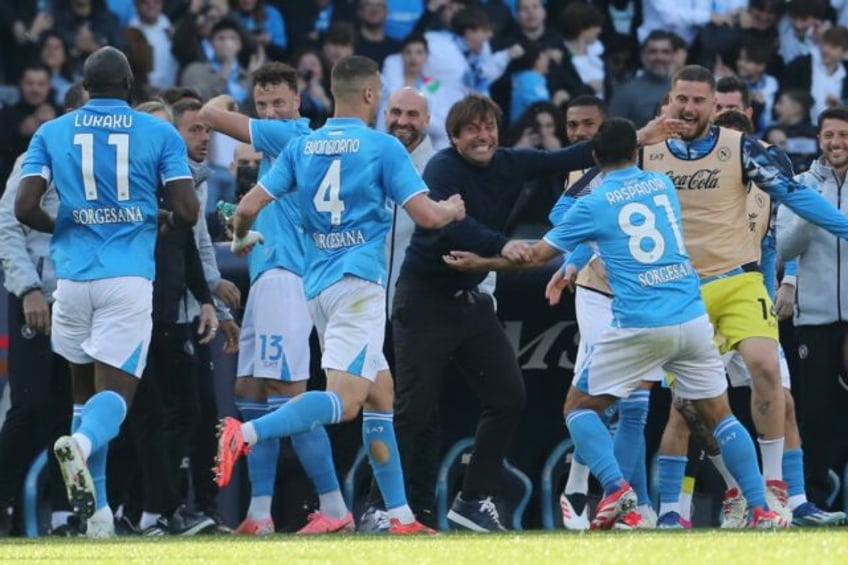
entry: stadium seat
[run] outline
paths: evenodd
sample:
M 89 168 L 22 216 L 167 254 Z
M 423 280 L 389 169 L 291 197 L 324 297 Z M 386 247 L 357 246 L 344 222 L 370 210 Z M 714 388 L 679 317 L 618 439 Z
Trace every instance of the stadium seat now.
M 559 498 L 568 474 L 574 447 L 573 442 L 569 439 L 565 439 L 554 448 L 546 460 L 541 474 L 540 495 L 541 521 L 543 529 L 557 529 L 562 528 L 562 517 L 559 502 Z
M 460 491 L 465 468 L 469 461 L 473 446 L 473 438 L 466 438 L 454 444 L 443 457 L 438 476 L 436 491 L 436 517 L 439 530 L 448 530 L 447 513 L 456 495 Z M 504 525 L 513 530 L 521 530 L 524 514 L 534 488 L 528 476 L 505 460 L 502 494 L 498 506 Z

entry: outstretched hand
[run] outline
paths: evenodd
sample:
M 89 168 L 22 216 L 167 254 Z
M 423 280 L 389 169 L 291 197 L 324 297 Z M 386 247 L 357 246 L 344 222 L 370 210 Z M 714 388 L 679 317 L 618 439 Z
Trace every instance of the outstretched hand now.
M 563 290 L 567 289 L 573 292 L 577 274 L 577 270 L 574 265 L 568 264 L 565 269 L 557 269 L 553 274 L 546 286 L 545 293 L 545 297 L 548 301 L 549 305 L 554 306 L 559 304 Z
M 452 268 L 459 271 L 478 271 L 482 269 L 483 265 L 483 259 L 478 255 L 469 251 L 451 251 L 450 253 L 443 255 L 443 261 Z
M 636 133 L 640 145 L 644 146 L 661 142 L 671 137 L 677 136 L 685 130 L 686 122 L 680 119 L 663 116 L 660 116 L 650 121 Z

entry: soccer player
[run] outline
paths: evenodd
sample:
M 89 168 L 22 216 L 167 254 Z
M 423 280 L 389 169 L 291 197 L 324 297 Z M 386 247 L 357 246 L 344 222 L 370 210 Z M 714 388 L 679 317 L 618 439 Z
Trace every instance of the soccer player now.
M 464 204 L 459 196 L 437 203 L 426 197 L 427 189 L 402 145 L 392 137 L 368 128 L 375 120 L 380 101 L 381 81 L 376 63 L 366 58 L 354 56 L 341 59 L 333 68 L 331 86 L 335 101 L 335 115 L 325 126 L 288 144 L 271 169 L 241 201 L 234 218 L 233 252 L 249 250 L 256 241 L 256 232 L 249 230 L 257 213 L 274 199 L 296 190 L 306 237 L 304 288 L 323 348 L 322 365 L 327 374 L 327 392 L 310 391 L 266 416 L 243 424 L 229 417 L 222 422 L 217 473 L 220 484 L 228 483 L 234 463 L 257 442 L 305 432 L 322 425 L 352 420 L 364 405 L 363 440 L 390 517 L 389 533 L 411 533 L 427 531 L 414 517 L 407 503 L 392 421 L 393 385 L 382 350 L 385 326 L 385 239 L 392 215 L 386 199 L 401 203 L 417 224 L 433 230 L 464 216 Z
M 752 416 L 757 430 L 770 508 L 786 513 L 787 489 L 782 470 L 785 430 L 786 406 L 779 361 L 777 325 L 758 264 L 759 246 L 750 235 L 747 207 L 748 183 L 753 182 L 771 197 L 811 222 L 841 237 L 848 237 L 848 220 L 817 193 L 794 181 L 755 139 L 741 133 L 711 125 L 715 102 L 716 80 L 707 69 L 695 65 L 684 67 L 674 76 L 668 112 L 671 117 L 683 119 L 688 126 L 680 138 L 644 147 L 641 155 L 644 169 L 666 173 L 677 186 L 683 214 L 683 233 L 692 262 L 701 279 L 705 304 L 715 326 L 721 352 L 739 351 L 751 375 L 752 391 Z
M 306 390 L 310 363 L 309 338 L 313 325 L 303 288 L 304 248 L 300 209 L 293 193 L 273 202 L 260 211 L 255 222 L 256 230 L 264 236 L 264 243 L 247 254 L 251 286 L 244 314 L 235 386 L 236 404 L 244 420 L 252 420 L 272 412 Z M 264 175 L 289 141 L 311 132 L 308 120 L 299 116 L 300 101 L 296 71 L 287 65 L 275 62 L 263 65 L 253 73 L 253 96 L 259 119 L 253 119 L 234 111 L 235 102 L 230 96 L 219 96 L 209 101 L 199 113 L 213 128 L 246 143 L 262 153 L 259 174 Z M 314 534 L 353 530 L 353 517 L 343 500 L 333 461 L 329 439 L 323 426 L 292 436 L 292 446 L 318 493 L 319 509 L 308 516 L 308 523 L 297 533 Z M 256 444 L 247 457 L 252 494 L 246 517 L 234 533 L 260 535 L 275 533 L 275 527 L 271 515 L 271 505 L 280 445 L 277 437 Z
M 766 506 L 764 487 L 758 472 L 753 444 L 746 430 L 729 411 L 722 363 L 712 339 L 713 330 L 700 295 L 698 278 L 686 254 L 679 220 L 680 210 L 673 184 L 662 174 L 644 172 L 635 166 L 637 155 L 636 133 L 631 123 L 620 118 L 607 121 L 592 140 L 594 155 L 605 177 L 592 193 L 578 200 L 544 239 L 533 246 L 530 265 L 537 266 L 587 241 L 604 261 L 614 297 L 612 323 L 575 370 L 578 377 L 566 400 L 566 422 L 575 444 L 604 488 L 605 495 L 592 522 L 592 529 L 608 529 L 617 524 L 629 527 L 641 519 L 635 515 L 636 497 L 614 458 L 612 441 L 599 416 L 616 398 L 626 398 L 644 377 L 660 369 L 677 375 L 676 384 L 680 397 L 691 399 L 719 441 L 723 453 L 752 506 L 752 526 L 760 528 L 784 527 L 788 524 Z M 515 268 L 506 258 L 482 259 L 463 252 L 452 252 L 443 258 L 450 265 L 466 268 Z M 547 298 L 554 304 L 570 281 L 558 269 L 546 289 Z
M 648 495 L 644 431 L 650 399 L 650 385 L 663 378 L 662 371 L 657 371 L 626 399 L 610 408 L 619 411 L 619 422 L 614 435 L 615 453 L 625 475 L 631 483 L 638 496 L 637 510 L 642 517 L 639 527 L 651 528 L 657 521 Z M 612 292 L 607 282 L 602 263 L 586 245 L 564 260 L 563 268 L 567 278 L 575 277 L 575 307 L 580 335 L 576 364 L 579 365 L 585 355 L 610 324 L 612 317 Z M 587 495 L 589 486 L 589 469 L 579 452 L 574 451 L 566 484 L 560 499 L 560 506 L 564 528 L 572 530 L 589 530 Z M 591 140 L 606 118 L 606 109 L 602 100 L 594 96 L 582 95 L 571 101 L 566 111 L 566 132 L 570 143 Z M 565 190 L 548 217 L 554 226 L 578 198 L 590 193 L 603 179 L 598 166 L 569 173 Z
M 31 141 L 24 163 L 15 208 L 18 220 L 36 230 L 54 233 L 50 247 L 58 279 L 52 318 L 52 347 L 70 362 L 74 404 L 84 404 L 73 422 L 73 435 L 60 437 L 54 445 L 71 505 L 82 519 L 88 519 L 87 536 L 105 538 L 114 534 L 113 517 L 106 498 L 105 479 L 106 452 L 109 441 L 117 435 L 144 368 L 152 329 L 152 278 L 154 274 L 154 249 L 157 230 L 157 188 L 162 180 L 174 212 L 161 216 L 166 225 L 191 226 L 196 222 L 199 207 L 187 163 L 185 145 L 173 126 L 155 117 L 132 110 L 127 103 L 133 86 L 132 72 L 125 56 L 113 47 L 103 47 L 91 55 L 84 64 L 84 85 L 91 99 L 83 108 L 42 125 Z M 41 198 L 52 179 L 61 201 L 55 222 L 41 207 Z

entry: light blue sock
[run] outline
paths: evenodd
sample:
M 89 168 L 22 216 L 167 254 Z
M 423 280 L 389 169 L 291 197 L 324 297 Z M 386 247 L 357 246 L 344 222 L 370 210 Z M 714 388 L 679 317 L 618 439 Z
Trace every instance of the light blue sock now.
M 687 456 L 672 456 L 660 455 L 657 459 L 658 488 L 660 503 L 677 503 L 679 499 L 686 467 L 688 460 Z
M 650 390 L 638 389 L 632 392 L 630 396 L 619 401 L 619 422 L 614 437 L 614 453 L 625 479 L 633 485 L 635 476 L 640 466 L 644 469 L 645 463 L 644 459 L 645 441 L 644 431 L 649 407 Z
M 613 442 L 606 427 L 597 413 L 591 410 L 573 410 L 566 418 L 566 424 L 572 439 L 589 468 L 602 485 L 607 496 L 621 487 L 624 479 L 613 452 Z
M 783 480 L 787 483 L 789 496 L 806 495 L 803 461 L 803 449 L 799 448 L 785 450 L 783 454 L 782 465 Z
M 77 432 L 86 436 L 91 441 L 91 454 L 93 454 L 118 435 L 122 423 L 127 413 L 127 406 L 123 397 L 114 391 L 107 390 L 94 394 L 83 406 L 81 417 L 81 424 Z
M 331 444 L 325 428 L 321 426 L 311 431 L 291 436 L 292 446 L 306 473 L 315 487 L 316 491 L 319 495 L 338 490 L 340 487 L 334 464 Z M 282 396 L 269 396 L 269 403 L 271 407 L 284 405 L 290 398 Z
M 718 442 L 725 465 L 736 480 L 748 502 L 749 508 L 767 508 L 765 498 L 764 483 L 758 467 L 756 451 L 752 440 L 748 432 L 735 417 L 731 414 L 718 423 L 713 432 L 714 436 Z
M 401 463 L 393 426 L 393 411 L 363 411 L 363 442 L 371 464 L 375 479 L 381 491 L 387 510 L 405 506 L 407 502 Z M 374 451 L 387 454 L 384 460 L 378 460 Z
M 636 468 L 632 476 L 630 483 L 636 493 L 638 505 L 653 505 L 648 491 L 648 485 L 646 461 L 646 448 L 644 440 L 641 447 Z
M 295 435 L 311 431 L 321 426 L 341 422 L 344 411 L 341 398 L 335 393 L 322 391 L 309 391 L 299 396 L 275 410 L 252 422 L 259 441 Z
M 96 511 L 108 505 L 106 486 L 106 470 L 108 451 L 108 443 L 98 449 L 92 452 L 87 460 L 87 464 L 95 487 L 95 491 Z
M 251 486 L 251 497 L 272 496 L 276 475 L 276 471 L 280 448 L 279 439 L 275 438 L 259 442 L 253 446 L 251 452 L 247 455 L 248 473 Z M 253 401 L 243 398 L 236 398 L 235 403 L 244 421 L 256 420 L 271 411 L 270 402 L 263 402 Z

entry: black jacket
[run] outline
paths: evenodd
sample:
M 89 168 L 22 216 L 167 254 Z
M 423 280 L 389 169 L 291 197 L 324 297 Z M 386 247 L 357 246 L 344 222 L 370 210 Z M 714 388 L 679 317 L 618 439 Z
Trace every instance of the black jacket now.
M 427 230 L 417 227 L 411 239 L 401 271 L 401 275 L 414 276 L 450 293 L 473 289 L 486 277 L 487 273 L 461 272 L 449 268 L 442 260 L 443 255 L 453 250 L 467 250 L 486 257 L 497 256 L 508 241 L 503 231 L 514 205 L 526 182 L 541 177 L 594 166 L 589 142 L 584 142 L 564 149 L 548 151 L 530 149 L 498 148 L 488 166 L 480 167 L 469 163 L 453 148 L 444 149 L 435 155 L 426 166 L 423 177 L 430 190 L 430 197 L 438 201 L 459 193 L 466 205 L 466 219 L 452 223 L 439 230 Z
M 188 288 L 200 304 L 212 304 L 212 297 L 206 281 L 202 265 L 191 226 L 182 228 L 170 228 L 158 235 L 155 251 L 156 273 L 153 285 L 153 323 L 177 323 L 179 316 L 179 306 Z

